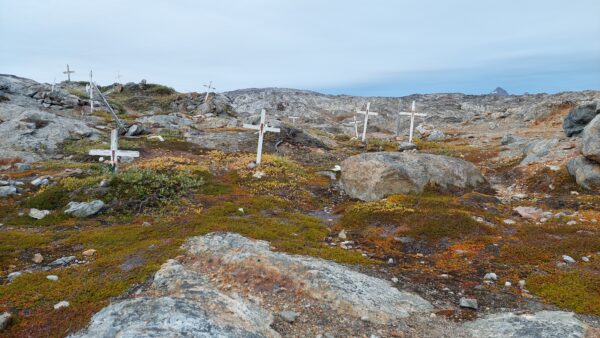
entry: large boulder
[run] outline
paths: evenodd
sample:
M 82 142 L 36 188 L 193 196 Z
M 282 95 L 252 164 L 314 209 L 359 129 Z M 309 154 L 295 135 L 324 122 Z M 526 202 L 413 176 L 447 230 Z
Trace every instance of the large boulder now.
M 583 133 L 582 142 L 582 151 L 583 155 L 592 160 L 600 164 L 600 115 L 597 115 L 584 129 Z
M 571 137 L 572 136 L 580 134 L 588 123 L 597 116 L 600 112 L 600 108 L 596 102 L 592 102 L 584 105 L 577 106 L 570 110 L 568 114 L 563 123 L 563 128 L 567 136 Z
M 393 194 L 413 194 L 422 193 L 427 186 L 446 192 L 456 192 L 474 190 L 489 190 L 489 184 L 477 168 L 472 163 L 459 159 L 446 156 L 420 153 L 376 152 L 378 153 L 366 153 L 349 157 L 341 163 L 342 170 L 341 181 L 342 188 L 352 197 L 366 201 L 377 200 Z
M 567 168 L 569 173 L 575 178 L 577 183 L 582 187 L 586 189 L 596 191 L 600 190 L 600 164 L 592 161 L 583 156 L 581 156 L 570 160 L 567 164 Z

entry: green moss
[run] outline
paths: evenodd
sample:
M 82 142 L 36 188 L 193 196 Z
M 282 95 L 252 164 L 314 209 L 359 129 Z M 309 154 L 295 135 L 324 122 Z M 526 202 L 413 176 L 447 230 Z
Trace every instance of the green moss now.
M 527 284 L 530 291 L 559 306 L 580 313 L 591 314 L 596 316 L 600 315 L 600 277 L 597 273 L 582 271 L 570 271 L 568 272 L 559 272 L 547 275 L 533 275 L 527 279 Z

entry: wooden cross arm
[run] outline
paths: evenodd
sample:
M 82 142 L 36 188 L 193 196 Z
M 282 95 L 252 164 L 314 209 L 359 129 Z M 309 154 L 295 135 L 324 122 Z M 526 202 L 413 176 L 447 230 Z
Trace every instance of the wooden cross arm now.
M 411 116 L 411 115 L 423 117 L 427 116 L 427 114 L 421 113 L 402 112 L 400 112 L 399 115 L 407 116 Z
M 368 113 L 369 115 L 373 115 L 377 116 L 378 114 L 377 112 L 369 111 Z M 363 111 L 357 110 L 357 113 L 360 114 L 364 115 L 367 112 Z
M 121 150 L 117 150 L 115 153 L 116 156 L 123 157 L 139 157 L 140 155 L 138 151 Z M 112 156 L 112 151 L 110 150 L 90 150 L 88 155 L 97 156 Z
M 267 126 L 263 129 L 266 131 L 279 133 L 280 132 L 280 128 L 270 127 Z
M 260 128 L 260 126 L 258 125 L 247 124 L 243 124 L 243 128 L 250 129 L 259 130 Z

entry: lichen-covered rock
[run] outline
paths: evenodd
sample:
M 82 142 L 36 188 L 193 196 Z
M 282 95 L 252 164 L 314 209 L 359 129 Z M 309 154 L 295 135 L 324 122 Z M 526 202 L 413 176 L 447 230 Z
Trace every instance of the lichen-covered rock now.
M 88 217 L 97 213 L 105 206 L 104 202 L 100 200 L 95 200 L 91 202 L 71 202 L 67 205 L 67 209 L 63 212 L 66 214 L 73 215 L 71 216 L 82 218 Z
M 600 115 L 597 115 L 584 129 L 582 139 L 582 154 L 586 157 L 600 164 Z
M 0 139 L 0 158 L 20 158 L 26 162 L 30 162 L 42 159 L 57 153 L 61 144 L 70 139 L 90 138 L 98 135 L 98 133 L 81 121 L 70 118 L 64 117 L 51 113 L 33 109 L 22 112 L 10 119 L 3 122 L 0 117 L 0 135 L 4 135 Z
M 184 257 L 167 261 L 155 275 L 152 284 L 145 290 L 134 297 L 113 303 L 93 316 L 88 328 L 72 336 L 74 337 L 280 337 L 272 327 L 276 312 L 280 319 L 299 325 L 297 318 L 301 313 L 292 307 L 302 304 L 302 317 L 309 316 L 313 309 L 321 309 L 332 317 L 326 322 L 336 321 L 341 317 L 346 326 L 349 320 L 360 323 L 371 321 L 369 325 L 394 326 L 399 320 L 419 312 L 432 310 L 431 304 L 418 296 L 396 289 L 387 281 L 365 275 L 338 264 L 316 258 L 273 252 L 267 242 L 248 239 L 238 234 L 210 234 L 189 239 L 184 247 L 187 251 Z M 286 316 L 282 316 L 281 308 L 266 308 L 278 298 L 288 301 Z M 314 303 L 313 308 L 303 308 L 308 301 Z
M 587 124 L 599 114 L 600 109 L 595 102 L 594 102 L 583 105 L 577 106 L 570 110 L 568 114 L 563 123 L 563 128 L 567 136 L 571 137 L 572 136 L 580 134 L 584 129 Z
M 270 247 L 268 242 L 249 239 L 237 234 L 228 233 L 226 234 L 211 234 L 204 236 L 192 238 L 185 244 L 185 248 L 193 254 L 218 261 L 225 265 L 253 267 L 260 271 L 269 271 L 274 274 L 283 274 L 299 287 L 299 292 L 304 292 L 318 299 L 327 299 L 340 314 L 349 314 L 378 323 L 390 323 L 397 319 L 406 317 L 413 313 L 423 312 L 432 310 L 432 305 L 421 297 L 410 293 L 401 291 L 393 287 L 389 281 L 376 278 L 354 271 L 336 263 L 320 259 L 303 256 L 294 256 L 271 251 Z
M 557 311 L 543 311 L 532 314 L 525 314 L 519 315 L 512 313 L 507 313 L 495 314 L 463 324 L 467 331 L 471 333 L 474 337 L 497 338 L 584 338 L 587 328 L 587 326 L 576 318 L 573 313 Z
M 568 171 L 575 179 L 578 184 L 582 187 L 589 190 L 596 190 L 596 191 L 600 189 L 600 164 L 592 161 L 583 156 L 575 158 L 567 162 L 567 167 Z
M 341 185 L 345 192 L 352 197 L 366 201 L 377 200 L 393 194 L 412 194 L 421 193 L 428 186 L 444 191 L 454 192 L 475 190 L 479 189 L 484 190 L 489 188 L 489 184 L 480 172 L 472 163 L 459 159 L 440 155 L 417 153 L 378 152 L 356 155 L 348 158 L 341 163 L 342 170 Z

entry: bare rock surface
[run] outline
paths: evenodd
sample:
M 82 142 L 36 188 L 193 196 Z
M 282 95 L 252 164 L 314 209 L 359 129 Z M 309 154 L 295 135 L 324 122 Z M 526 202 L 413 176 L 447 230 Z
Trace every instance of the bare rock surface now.
M 600 189 L 600 164 L 592 161 L 583 156 L 579 156 L 567 162 L 567 167 L 568 171 L 575 179 L 578 184 L 582 187 L 589 190 L 596 190 Z
M 512 313 L 505 313 L 495 314 L 464 324 L 467 331 L 471 333 L 474 337 L 491 338 L 581 338 L 585 337 L 587 326 L 575 317 L 573 313 L 558 311 L 541 311 L 533 314 L 525 314 L 519 315 Z
M 37 110 L 29 110 L 21 113 L 15 117 L 0 124 L 0 135 L 4 135 L 0 140 L 0 158 L 20 158 L 27 162 L 38 160 L 44 158 L 57 152 L 59 145 L 70 139 L 75 139 L 88 138 L 95 135 L 96 131 L 80 121 L 72 118 L 63 117 L 50 113 Z
M 377 200 L 392 194 L 412 194 L 421 193 L 428 185 L 447 191 L 465 191 L 488 188 L 488 183 L 480 172 L 473 164 L 463 160 L 446 156 L 421 153 L 410 153 L 380 152 L 356 155 L 348 158 L 341 163 L 342 171 L 341 184 L 346 193 L 352 197 L 367 201 Z
M 571 137 L 572 136 L 580 134 L 584 129 L 586 125 L 600 113 L 600 106 L 595 102 L 588 102 L 588 103 L 577 106 L 571 109 L 565 119 L 563 124 L 563 128 L 567 136 Z
M 582 139 L 582 154 L 590 160 L 594 161 L 600 165 L 600 115 L 597 115 L 584 129 Z
M 294 326 L 303 328 L 305 321 L 298 322 L 298 318 L 327 315 L 329 325 L 344 317 L 344 323 L 353 322 L 361 328 L 349 327 L 350 332 L 366 330 L 370 327 L 383 328 L 409 316 L 432 310 L 432 305 L 420 297 L 393 287 L 390 282 L 360 273 L 338 264 L 320 259 L 273 252 L 267 242 L 249 239 L 237 234 L 228 233 L 222 234 L 215 233 L 189 239 L 184 247 L 188 252 L 184 257 L 166 262 L 156 274 L 151 285 L 136 297 L 115 302 L 94 315 L 88 328 L 72 336 L 74 337 L 150 337 L 165 336 L 174 337 L 195 336 L 218 337 L 280 337 L 279 333 L 272 328 L 277 317 L 289 326 L 290 320 L 274 314 L 294 312 Z M 284 306 L 278 303 L 281 299 L 293 300 Z

